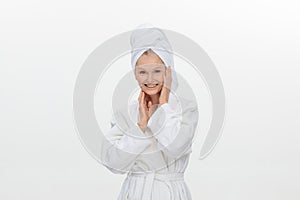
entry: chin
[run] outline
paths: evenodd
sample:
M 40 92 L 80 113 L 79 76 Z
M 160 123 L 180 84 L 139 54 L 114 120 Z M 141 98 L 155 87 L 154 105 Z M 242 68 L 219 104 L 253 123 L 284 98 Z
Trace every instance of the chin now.
M 160 93 L 161 89 L 157 90 L 151 90 L 153 91 L 146 89 L 148 88 L 143 88 L 142 90 L 148 95 L 154 95 Z
M 143 91 L 148 95 L 154 95 L 160 92 L 158 91 Z

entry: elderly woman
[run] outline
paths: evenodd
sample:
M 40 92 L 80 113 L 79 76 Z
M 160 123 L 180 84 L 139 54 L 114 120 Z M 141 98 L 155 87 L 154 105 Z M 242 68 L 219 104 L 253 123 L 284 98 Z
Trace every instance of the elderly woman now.
M 111 122 L 111 128 L 105 135 L 107 139 L 106 143 L 102 146 L 101 158 L 105 167 L 114 173 L 121 174 L 128 174 L 122 185 L 121 192 L 119 193 L 118 200 L 191 200 L 191 194 L 184 180 L 184 173 L 187 167 L 192 145 L 192 141 L 198 120 L 198 111 L 196 103 L 183 97 L 178 97 L 175 93 L 178 85 L 174 67 L 173 55 L 171 52 L 171 46 L 166 36 L 160 29 L 153 27 L 139 27 L 131 33 L 130 41 L 132 49 L 131 54 L 131 61 L 135 76 L 140 88 L 139 98 L 125 110 L 131 115 L 131 120 L 125 117 L 124 111 L 120 111 L 113 116 Z M 133 125 L 129 125 L 133 118 L 135 120 Z

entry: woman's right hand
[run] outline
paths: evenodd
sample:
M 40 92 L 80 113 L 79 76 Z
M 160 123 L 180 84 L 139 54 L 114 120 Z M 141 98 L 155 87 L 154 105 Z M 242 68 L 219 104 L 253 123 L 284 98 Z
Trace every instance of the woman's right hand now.
M 139 100 L 139 121 L 137 123 L 142 130 L 144 131 L 146 130 L 149 118 L 148 112 L 147 103 L 145 99 L 145 92 L 144 92 L 141 90 L 138 100 Z

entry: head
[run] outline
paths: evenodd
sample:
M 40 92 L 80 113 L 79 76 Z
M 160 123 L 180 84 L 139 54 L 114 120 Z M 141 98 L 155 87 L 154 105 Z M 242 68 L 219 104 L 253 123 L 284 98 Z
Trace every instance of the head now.
M 170 43 L 167 37 L 161 29 L 152 26 L 148 26 L 140 25 L 132 32 L 130 37 L 131 53 L 131 64 L 137 81 L 142 90 L 147 94 L 151 96 L 160 93 L 163 86 L 163 78 L 166 72 L 166 67 L 169 66 L 172 68 L 172 84 L 170 89 L 174 92 L 177 88 L 178 84 L 174 67 L 173 51 Z M 150 87 L 155 86 L 154 89 Z
M 163 76 L 165 75 L 166 67 L 163 62 L 161 58 L 151 49 L 148 49 L 139 57 L 136 63 L 135 72 L 135 77 L 142 91 L 151 96 L 160 93 L 161 90 L 163 86 Z

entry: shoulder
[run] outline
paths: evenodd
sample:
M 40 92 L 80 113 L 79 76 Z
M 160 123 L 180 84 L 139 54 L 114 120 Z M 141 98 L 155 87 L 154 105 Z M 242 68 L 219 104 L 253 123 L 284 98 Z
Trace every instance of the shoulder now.
M 126 127 L 130 126 L 133 124 L 135 116 L 137 111 L 138 105 L 136 101 L 134 101 L 132 102 L 126 106 L 120 106 L 114 109 L 113 113 L 113 117 L 115 121 L 116 121 L 119 126 Z
M 191 108 L 198 109 L 197 103 L 196 100 L 188 99 L 184 97 L 179 97 L 180 102 L 183 108 Z
M 198 105 L 196 101 L 196 99 L 191 99 L 181 96 L 172 94 L 170 97 L 170 99 L 169 103 L 170 103 L 172 107 L 176 107 L 181 108 L 182 112 L 184 112 L 188 110 L 198 110 Z

